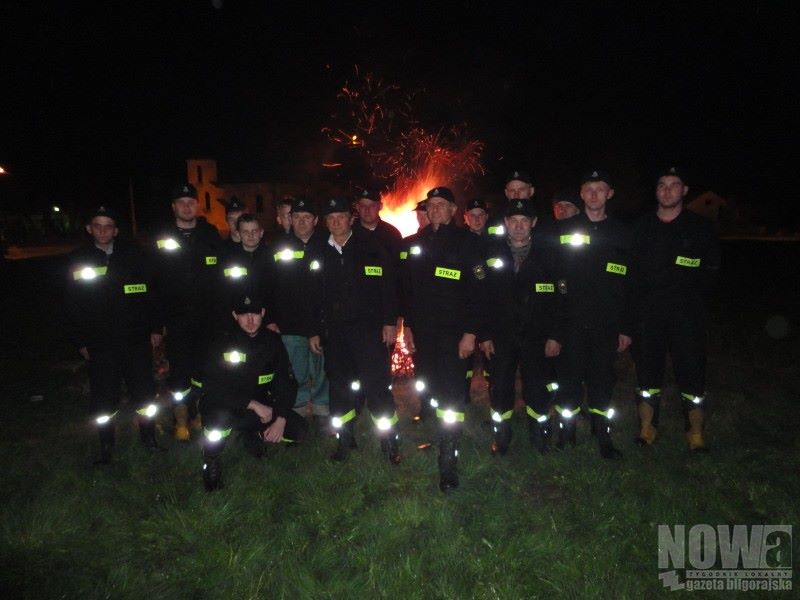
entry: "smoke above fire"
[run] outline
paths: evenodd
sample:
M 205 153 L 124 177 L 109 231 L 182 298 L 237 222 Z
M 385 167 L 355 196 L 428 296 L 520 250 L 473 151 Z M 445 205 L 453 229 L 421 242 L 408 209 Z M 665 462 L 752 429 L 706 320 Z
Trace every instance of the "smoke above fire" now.
M 427 191 L 438 186 L 446 186 L 464 192 L 471 187 L 473 178 L 484 174 L 481 158 L 483 142 L 469 137 L 467 124 L 446 125 L 433 132 L 425 129 L 414 115 L 414 104 L 423 101 L 424 92 L 406 92 L 398 85 L 385 82 L 370 73 L 362 75 L 356 65 L 353 79 L 342 86 L 337 95 L 338 108 L 331 117 L 331 124 L 321 130 L 329 140 L 351 150 L 365 160 L 372 180 L 380 183 L 383 206 L 380 217 L 396 226 L 405 236 L 414 233 L 418 227 L 414 209 L 419 201 L 425 198 Z

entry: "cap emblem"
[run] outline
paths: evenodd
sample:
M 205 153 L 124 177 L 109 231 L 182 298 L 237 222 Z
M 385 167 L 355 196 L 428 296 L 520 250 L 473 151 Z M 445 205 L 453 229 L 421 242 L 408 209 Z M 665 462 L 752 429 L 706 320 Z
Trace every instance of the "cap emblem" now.
M 244 300 L 244 305 L 249 306 L 252 302 L 248 295 L 246 296 Z
M 597 171 L 593 171 L 592 173 L 592 177 L 599 177 L 599 173 Z

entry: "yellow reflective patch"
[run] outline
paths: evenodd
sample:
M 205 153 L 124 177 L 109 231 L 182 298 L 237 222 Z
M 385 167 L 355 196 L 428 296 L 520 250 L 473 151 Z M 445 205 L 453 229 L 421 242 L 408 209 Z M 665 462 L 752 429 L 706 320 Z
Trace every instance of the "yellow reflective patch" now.
M 217 263 L 217 257 L 215 256 L 206 256 L 205 259 L 205 264 L 208 265 L 216 265 Z
M 234 277 L 234 278 L 238 277 L 247 276 L 248 272 L 247 268 L 237 267 L 231 267 L 233 268 L 224 269 L 223 273 L 225 277 Z
M 128 284 L 123 286 L 124 294 L 128 294 L 145 293 L 147 292 L 147 288 L 146 284 Z
M 700 258 L 690 258 L 681 256 L 677 256 L 676 259 L 675 264 L 680 266 L 689 267 L 695 268 L 700 266 L 701 260 Z
M 626 275 L 627 270 L 627 266 L 619 264 L 608 262 L 606 268 L 606 272 L 618 274 L 622 275 Z
M 365 275 L 370 276 L 382 276 L 382 267 L 378 266 L 365 266 L 364 269 Z
M 406 251 L 401 251 L 400 254 L 400 259 L 402 260 L 406 260 L 408 257 L 408 252 Z
M 461 274 L 461 270 L 449 269 L 442 267 L 436 267 L 435 272 L 435 276 L 454 280 L 460 280 Z
M 535 292 L 540 293 L 555 293 L 555 288 L 554 284 L 548 283 L 535 283 Z
M 573 234 L 561 235 L 559 239 L 561 244 L 566 244 L 578 246 L 579 245 L 589 245 L 591 240 L 590 236 L 577 233 Z
M 102 266 L 104 267 L 85 267 L 73 272 L 73 276 L 74 280 L 81 280 L 79 279 L 91 280 L 99 276 L 103 276 L 107 274 L 108 267 Z
M 223 353 L 223 358 L 226 362 L 230 362 L 235 364 L 240 363 L 246 362 L 246 354 L 235 351 Z
M 193 378 L 190 378 L 190 384 L 193 386 L 198 388 L 202 388 L 203 387 L 203 383 L 200 381 Z
M 274 378 L 274 373 L 269 373 L 271 374 L 259 375 L 258 378 L 258 384 L 260 385 L 270 383 Z

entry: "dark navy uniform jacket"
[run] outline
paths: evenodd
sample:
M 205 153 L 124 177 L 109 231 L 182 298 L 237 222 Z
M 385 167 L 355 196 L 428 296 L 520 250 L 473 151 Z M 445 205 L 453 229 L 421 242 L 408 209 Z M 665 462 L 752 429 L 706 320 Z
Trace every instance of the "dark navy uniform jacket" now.
M 91 243 L 77 249 L 67 256 L 67 282 L 65 293 L 66 328 L 69 339 L 79 348 L 114 339 L 142 336 L 161 332 L 161 320 L 154 301 L 150 269 L 144 253 L 140 247 L 133 243 L 115 240 L 112 254 L 108 255 Z
M 286 350 L 279 335 L 263 328 L 253 338 L 237 327 L 235 331 L 222 334 L 211 343 L 204 363 L 201 377 L 204 395 L 202 402 L 202 412 L 222 409 L 235 410 L 244 410 L 252 399 L 272 407 L 276 415 L 286 417 L 292 409 L 296 396 L 297 386 Z
M 566 297 L 567 309 L 572 326 L 584 327 L 607 326 L 629 337 L 634 327 L 631 306 L 632 279 L 635 274 L 631 251 L 631 235 L 627 226 L 612 216 L 594 223 L 583 212 L 568 219 L 558 222 L 558 258 L 559 284 Z

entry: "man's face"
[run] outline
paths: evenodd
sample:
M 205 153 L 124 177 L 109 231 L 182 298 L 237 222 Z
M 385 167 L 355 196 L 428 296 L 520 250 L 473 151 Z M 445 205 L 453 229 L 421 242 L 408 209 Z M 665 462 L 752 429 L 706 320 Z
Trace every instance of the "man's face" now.
M 86 230 L 92 237 L 96 245 L 106 247 L 114 240 L 118 233 L 118 229 L 111 218 L 102 216 L 95 216 L 86 227 Z
M 356 204 L 356 209 L 361 223 L 366 226 L 371 227 L 377 225 L 379 218 L 379 212 L 382 208 L 382 202 L 378 202 L 365 198 L 360 198 Z
M 426 204 L 427 215 L 431 224 L 437 225 L 448 224 L 452 219 L 457 209 L 456 204 L 450 202 L 444 198 L 436 197 L 427 199 Z
M 416 216 L 419 228 L 422 228 L 426 226 L 430 223 L 426 210 L 418 210 L 414 212 L 416 212 Z
M 556 220 L 563 220 L 576 215 L 580 212 L 577 206 L 571 202 L 567 201 L 559 201 L 553 204 L 553 213 Z
M 656 192 L 658 203 L 661 208 L 673 208 L 679 205 L 690 189 L 682 181 L 679 177 L 669 175 L 660 177 L 657 183 Z
M 194 221 L 197 216 L 197 209 L 198 203 L 195 198 L 186 197 L 183 197 L 173 200 L 172 205 L 173 212 L 177 221 L 189 222 Z
M 511 180 L 506 185 L 504 191 L 506 198 L 510 200 L 517 199 L 530 199 L 534 193 L 534 188 L 531 184 L 518 180 Z
M 530 237 L 532 229 L 536 222 L 536 218 L 531 218 L 524 215 L 512 215 L 504 219 L 507 234 L 512 241 L 517 242 L 524 242 Z
M 354 218 L 350 212 L 335 212 L 328 214 L 325 218 L 326 226 L 331 234 L 335 237 L 344 237 L 350 232 Z
M 259 222 L 258 221 L 248 222 L 240 222 L 238 230 L 243 248 L 251 251 L 257 248 L 263 236 L 264 231 Z
M 318 221 L 316 216 L 308 212 L 295 212 L 291 214 L 291 221 L 293 230 L 296 236 L 299 238 L 305 239 L 311 236 Z
M 291 205 L 285 204 L 279 204 L 277 208 L 277 217 L 276 219 L 280 226 L 287 232 L 291 229 L 291 219 L 290 215 Z
M 488 219 L 488 215 L 485 210 L 478 208 L 474 208 L 464 213 L 464 219 L 465 223 L 472 232 L 477 233 L 483 232 Z
M 608 200 L 612 198 L 614 194 L 614 189 L 609 186 L 605 181 L 590 181 L 582 184 L 580 190 L 580 195 L 587 209 L 592 211 L 604 209 Z
M 234 211 L 226 213 L 226 220 L 229 230 L 229 231 L 233 232 L 237 230 L 237 221 L 239 217 L 243 214 L 243 211 Z
M 233 317 L 237 322 L 240 328 L 250 336 L 252 337 L 256 335 L 260 329 L 262 324 L 265 311 L 263 308 L 259 313 L 239 313 L 233 312 Z

